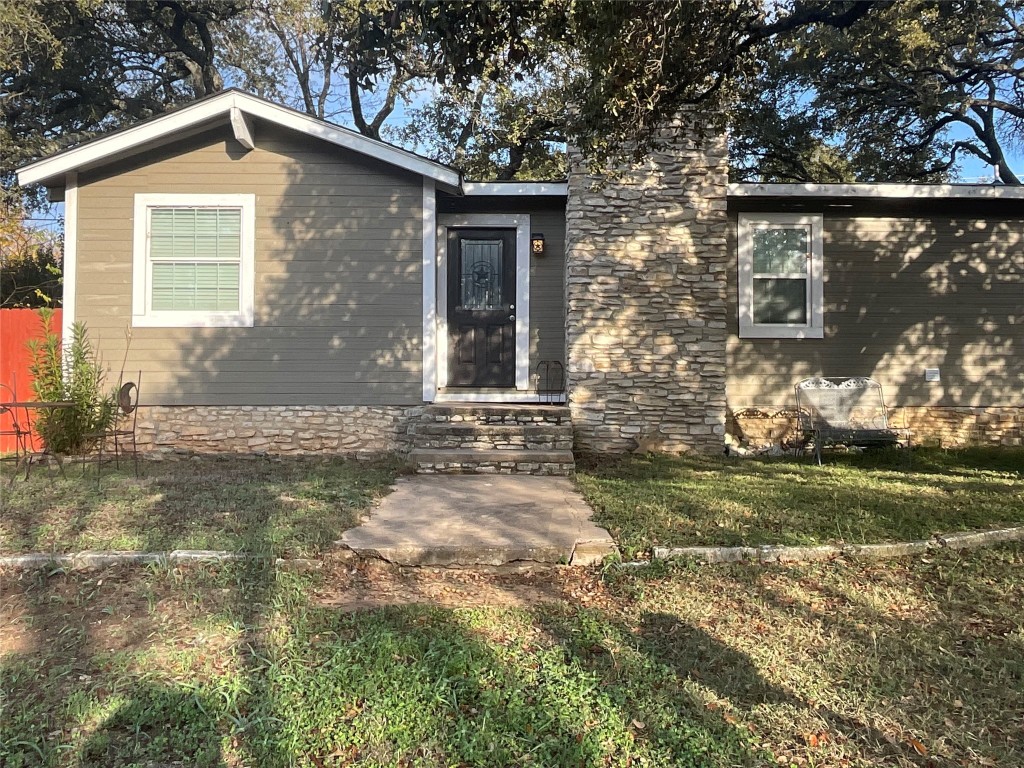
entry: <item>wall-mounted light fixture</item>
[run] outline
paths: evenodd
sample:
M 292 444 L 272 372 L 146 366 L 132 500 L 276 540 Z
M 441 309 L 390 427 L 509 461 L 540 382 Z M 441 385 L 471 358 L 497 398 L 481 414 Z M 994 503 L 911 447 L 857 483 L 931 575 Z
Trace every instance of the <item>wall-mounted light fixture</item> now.
M 538 256 L 544 255 L 545 244 L 544 235 L 541 233 L 531 233 L 531 251 L 533 255 Z

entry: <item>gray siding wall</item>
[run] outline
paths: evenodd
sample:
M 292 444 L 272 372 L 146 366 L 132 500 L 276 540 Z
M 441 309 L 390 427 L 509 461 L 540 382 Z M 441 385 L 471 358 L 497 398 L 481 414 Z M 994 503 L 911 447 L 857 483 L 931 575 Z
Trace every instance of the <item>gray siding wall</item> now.
M 483 197 L 461 198 L 439 194 L 438 214 L 459 213 L 496 213 L 513 214 L 526 213 L 530 215 L 531 232 L 544 234 L 545 241 L 545 254 L 539 257 L 531 255 L 530 280 L 531 375 L 536 371 L 537 363 L 543 360 L 565 362 L 565 198 L 538 198 L 531 200 L 523 200 L 512 197 Z
M 782 408 L 794 405 L 793 384 L 807 376 L 871 376 L 881 382 L 888 404 L 914 406 L 1019 406 L 1024 404 L 1024 216 L 992 217 L 964 210 L 964 215 L 850 215 L 824 214 L 824 340 L 738 339 L 736 260 L 736 211 L 730 214 L 729 334 L 727 391 L 730 408 Z M 940 368 L 941 383 L 925 383 L 924 368 Z
M 371 159 L 256 123 L 256 150 L 243 152 L 226 126 L 80 177 L 77 298 L 76 319 L 86 321 L 116 382 L 131 324 L 133 208 L 135 193 L 256 193 L 256 295 L 254 328 L 132 328 L 125 369 L 130 378 L 142 369 L 142 402 L 169 405 L 399 405 L 421 403 L 422 282 L 420 274 L 422 179 Z

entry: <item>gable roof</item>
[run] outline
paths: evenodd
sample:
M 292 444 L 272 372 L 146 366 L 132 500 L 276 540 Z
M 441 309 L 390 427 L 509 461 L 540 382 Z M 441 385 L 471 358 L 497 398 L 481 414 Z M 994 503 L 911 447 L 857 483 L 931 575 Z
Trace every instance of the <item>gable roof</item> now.
M 99 166 L 138 151 L 178 139 L 196 129 L 223 119 L 230 121 L 240 142 L 251 141 L 251 128 L 245 118 L 256 118 L 362 154 L 455 188 L 460 186 L 462 175 L 455 169 L 350 130 L 312 117 L 304 113 L 281 106 L 236 89 L 230 89 L 130 127 L 89 141 L 17 169 L 18 182 L 22 185 L 59 181 L 62 186 L 65 173 Z

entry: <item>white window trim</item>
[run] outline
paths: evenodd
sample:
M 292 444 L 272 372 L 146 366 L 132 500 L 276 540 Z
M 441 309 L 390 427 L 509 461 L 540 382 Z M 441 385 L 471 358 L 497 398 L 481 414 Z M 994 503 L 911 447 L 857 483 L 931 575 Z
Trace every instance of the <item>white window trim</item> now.
M 515 391 L 529 390 L 530 367 L 530 214 L 509 215 L 501 214 L 456 214 L 437 216 L 436 239 L 436 289 L 435 298 L 436 326 L 435 345 L 436 387 L 441 390 L 447 386 L 448 372 L 447 281 L 447 229 L 457 227 L 492 228 L 514 228 L 516 232 L 516 293 L 515 348 L 516 352 Z M 425 304 L 425 315 L 430 309 Z
M 255 194 L 136 194 L 134 208 L 133 282 L 132 327 L 252 327 L 254 323 L 255 266 L 254 242 L 255 228 Z M 239 312 L 185 311 L 155 311 L 151 309 L 151 265 L 148 256 L 149 250 L 150 210 L 155 207 L 220 207 L 241 208 Z
M 824 337 L 823 314 L 823 217 L 819 215 L 775 214 L 742 214 L 738 215 L 738 246 L 739 338 L 811 339 Z M 807 226 L 810 231 L 810 262 L 808 272 L 808 322 L 804 324 L 757 324 L 753 319 L 753 231 L 761 226 Z

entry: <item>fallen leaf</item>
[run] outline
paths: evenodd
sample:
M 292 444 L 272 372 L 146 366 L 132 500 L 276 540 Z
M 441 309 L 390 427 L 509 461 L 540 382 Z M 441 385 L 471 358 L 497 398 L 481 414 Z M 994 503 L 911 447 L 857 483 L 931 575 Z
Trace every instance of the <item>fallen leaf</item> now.
M 928 750 L 926 746 L 920 741 L 913 737 L 909 737 L 908 741 L 913 748 L 919 755 L 924 756 L 928 756 Z

